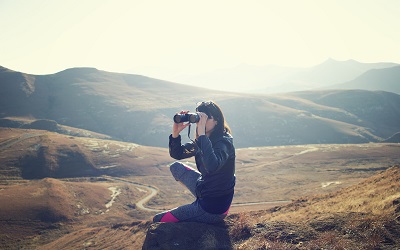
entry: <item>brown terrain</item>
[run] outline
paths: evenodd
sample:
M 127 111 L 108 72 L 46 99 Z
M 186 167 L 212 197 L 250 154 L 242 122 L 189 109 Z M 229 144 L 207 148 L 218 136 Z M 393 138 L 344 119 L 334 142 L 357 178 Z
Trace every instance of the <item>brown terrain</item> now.
M 399 210 L 400 189 L 399 185 L 400 145 L 400 95 L 382 90 L 370 91 L 360 89 L 307 91 L 269 95 L 265 94 L 246 94 L 211 90 L 149 78 L 144 76 L 114 73 L 90 68 L 69 69 L 50 75 L 31 75 L 0 67 L 0 249 L 141 249 L 295 249 L 400 249 Z M 171 130 L 171 117 L 179 110 L 193 110 L 197 102 L 211 99 L 220 104 L 233 131 L 237 157 L 236 166 L 237 184 L 231 212 L 222 225 L 211 225 L 195 223 L 161 224 L 149 222 L 157 212 L 191 202 L 194 197 L 172 178 L 167 166 L 174 161 L 168 154 L 168 135 Z M 383 71 L 372 84 L 374 89 L 384 83 L 385 76 Z M 194 165 L 193 159 L 189 159 L 185 164 Z
M 193 197 L 171 177 L 167 166 L 174 160 L 168 156 L 167 149 L 143 146 L 137 144 L 101 139 L 69 136 L 42 130 L 1 128 L 0 133 L 0 164 L 1 168 L 0 193 L 0 248 L 21 249 L 72 249 L 92 248 L 114 249 L 116 244 L 121 249 L 138 249 L 143 245 L 152 216 L 160 210 L 172 208 L 192 201 Z M 332 242 L 339 242 L 344 246 L 353 246 L 355 239 L 343 234 L 350 226 L 359 240 L 363 238 L 373 223 L 381 226 L 389 221 L 394 230 L 398 230 L 398 212 L 397 203 L 400 196 L 398 167 L 389 168 L 399 163 L 400 145 L 391 143 L 370 143 L 347 145 L 334 144 L 248 148 L 237 150 L 237 186 L 231 215 L 225 220 L 232 247 L 238 249 L 261 249 L 276 244 L 287 250 L 303 241 L 306 250 L 312 244 L 324 244 L 313 241 L 321 234 Z M 398 244 L 385 230 L 376 240 L 375 244 L 380 246 Z M 353 224 L 345 224 L 351 219 Z

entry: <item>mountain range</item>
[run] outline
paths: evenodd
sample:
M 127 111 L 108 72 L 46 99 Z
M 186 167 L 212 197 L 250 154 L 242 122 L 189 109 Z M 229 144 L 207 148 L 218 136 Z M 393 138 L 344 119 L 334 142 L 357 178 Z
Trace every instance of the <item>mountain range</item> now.
M 346 83 L 345 88 L 368 86 L 364 89 L 323 89 L 273 94 L 257 94 L 220 91 L 160 80 L 144 76 L 109 72 L 90 68 L 74 68 L 47 75 L 32 75 L 0 67 L 0 126 L 19 128 L 28 127 L 34 124 L 36 129 L 56 130 L 72 133 L 69 129 L 61 129 L 66 126 L 117 140 L 131 142 L 149 146 L 167 147 L 169 134 L 171 130 L 173 114 L 181 110 L 194 110 L 197 102 L 207 100 L 214 100 L 220 105 L 232 129 L 236 147 L 243 147 L 308 144 L 327 143 L 362 143 L 383 141 L 400 131 L 400 96 L 395 90 L 398 86 L 397 81 L 400 70 L 399 66 L 384 68 L 393 64 L 369 64 L 363 66 L 353 61 L 346 62 L 342 65 L 335 61 L 330 60 L 307 72 L 297 72 L 298 82 L 305 80 L 323 82 L 322 76 L 329 72 L 337 78 L 341 75 L 348 77 L 350 65 L 355 68 L 353 76 L 364 72 L 354 80 Z M 326 78 L 323 85 L 328 86 L 339 80 Z M 368 67 L 377 67 L 365 72 Z M 296 74 L 291 74 L 292 80 Z M 341 67 L 343 74 L 339 72 Z
M 378 84 L 379 88 L 371 86 L 373 90 L 378 89 L 391 92 L 399 93 L 398 88 L 398 84 L 392 82 L 398 79 L 399 69 L 395 67 L 400 65 L 395 63 L 362 63 L 354 60 L 338 61 L 331 58 L 313 67 L 304 68 L 286 67 L 273 65 L 263 66 L 265 67 L 243 64 L 230 68 L 222 69 L 197 75 L 191 75 L 181 76 L 173 78 L 174 81 L 192 85 L 203 86 L 209 88 L 217 88 L 223 90 L 229 90 L 238 92 L 259 93 L 278 93 L 319 89 L 324 88 L 333 89 L 331 88 L 347 89 L 353 87 L 351 81 L 356 80 L 359 84 L 357 88 L 365 89 L 363 84 L 365 80 L 365 85 Z M 357 78 L 370 71 L 374 71 L 375 81 L 371 83 L 367 76 L 359 79 Z M 383 77 L 391 83 L 389 83 L 375 82 Z M 386 70 L 393 67 L 392 71 Z

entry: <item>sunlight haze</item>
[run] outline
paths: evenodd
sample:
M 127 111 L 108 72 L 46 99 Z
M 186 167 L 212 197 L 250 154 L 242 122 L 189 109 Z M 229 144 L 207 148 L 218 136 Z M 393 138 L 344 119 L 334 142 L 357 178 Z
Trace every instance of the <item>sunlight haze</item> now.
M 128 1 L 88 0 L 84 1 L 2 0 L 0 4 L 1 50 L 0 65 L 15 70 L 33 74 L 49 74 L 73 67 L 94 67 L 101 70 L 139 74 L 171 81 L 185 75 L 194 75 L 219 69 L 230 68 L 243 64 L 259 66 L 274 65 L 304 67 L 311 67 L 331 58 L 338 60 L 347 60 L 352 59 L 363 62 L 391 62 L 400 63 L 400 14 L 400 1 L 393 0 L 373 1 L 322 1 L 312 0 L 288 1 L 186 1 L 173 0 L 167 1 Z

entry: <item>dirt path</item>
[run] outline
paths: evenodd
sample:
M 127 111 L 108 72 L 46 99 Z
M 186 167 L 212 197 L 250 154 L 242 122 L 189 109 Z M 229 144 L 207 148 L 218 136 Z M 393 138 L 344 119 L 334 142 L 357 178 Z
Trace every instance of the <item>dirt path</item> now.
M 26 133 L 28 134 L 24 134 L 21 136 L 16 137 L 7 139 L 1 142 L 0 143 L 0 150 L 3 150 L 9 147 L 10 147 L 15 144 L 20 142 L 21 141 L 31 138 L 44 135 L 43 133 L 36 134 L 32 134 Z
M 153 212 L 157 212 L 164 211 L 164 210 L 149 208 L 150 207 L 145 207 L 145 204 L 150 201 L 153 197 L 157 195 L 159 191 L 158 190 L 157 188 L 132 181 L 116 177 L 107 176 L 103 176 L 104 178 L 115 181 L 131 184 L 141 188 L 143 188 L 150 192 L 149 193 L 149 194 L 144 197 L 138 201 L 137 201 L 135 205 L 140 209 L 147 211 Z
M 289 203 L 293 201 L 285 200 L 281 200 L 279 201 L 272 201 L 256 202 L 251 202 L 237 203 L 233 203 L 232 206 L 233 207 L 250 206 L 263 205 L 275 204 L 284 203 Z
M 140 209 L 147 211 L 154 212 L 158 212 L 163 211 L 165 210 L 156 209 L 147 207 L 144 205 L 159 193 L 158 189 L 154 187 L 147 185 L 128 180 L 116 177 L 107 176 L 103 176 L 104 178 L 115 181 L 131 184 L 141 188 L 145 188 L 150 193 L 138 201 L 136 202 L 136 206 Z M 253 206 L 258 207 L 261 205 L 267 205 L 285 203 L 289 203 L 292 201 L 286 200 L 277 200 L 279 201 L 274 201 L 254 202 L 234 203 L 233 202 L 232 207 L 242 207 L 246 206 L 250 207 Z
M 317 147 L 310 145 L 302 145 L 304 148 L 304 146 L 308 148 L 304 150 L 287 157 L 274 161 L 270 162 L 273 163 L 277 163 L 292 159 L 292 158 L 296 158 L 298 156 L 312 152 L 318 151 L 321 150 Z

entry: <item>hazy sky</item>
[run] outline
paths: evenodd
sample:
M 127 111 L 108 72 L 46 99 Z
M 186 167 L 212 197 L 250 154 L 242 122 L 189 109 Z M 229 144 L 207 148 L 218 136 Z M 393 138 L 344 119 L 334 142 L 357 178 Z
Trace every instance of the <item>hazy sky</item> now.
M 318 64 L 329 58 L 340 60 L 354 59 L 363 62 L 393 62 L 400 63 L 400 0 L 241 0 L 203 0 L 199 1 L 183 0 L 109 0 L 0 0 L 0 65 L 15 70 L 33 74 L 48 74 L 74 67 L 94 67 L 107 71 L 136 73 L 158 78 L 166 79 L 182 74 L 195 74 L 216 69 L 233 67 L 242 63 L 261 66 L 270 64 L 307 67 Z

